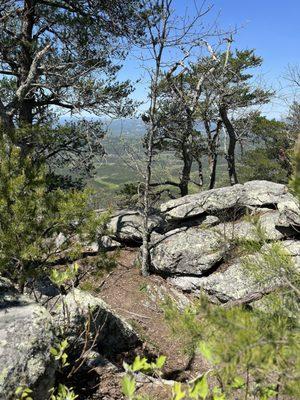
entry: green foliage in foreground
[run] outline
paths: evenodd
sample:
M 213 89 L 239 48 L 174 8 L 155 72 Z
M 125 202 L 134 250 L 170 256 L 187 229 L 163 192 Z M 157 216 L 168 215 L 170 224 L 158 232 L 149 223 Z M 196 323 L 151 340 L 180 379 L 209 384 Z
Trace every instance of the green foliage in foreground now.
M 186 349 L 190 352 L 199 351 L 211 365 L 210 375 L 214 376 L 218 382 L 218 388 L 222 393 L 224 399 L 280 399 L 284 398 L 295 399 L 300 397 L 300 321 L 299 314 L 300 274 L 291 257 L 279 242 L 263 247 L 259 253 L 252 254 L 245 258 L 244 265 L 245 270 L 253 282 L 260 283 L 260 289 L 271 284 L 278 286 L 278 290 L 270 295 L 266 296 L 251 307 L 239 306 L 229 308 L 213 305 L 203 296 L 198 304 L 180 312 L 172 302 L 168 301 L 165 306 L 165 315 L 171 326 L 174 334 L 179 335 L 186 345 Z M 241 384 L 236 388 L 237 380 Z
M 248 399 L 254 400 L 283 399 L 300 399 L 300 272 L 292 257 L 280 242 L 267 243 L 258 224 L 257 229 L 258 244 L 252 246 L 252 251 L 242 258 L 242 263 L 245 273 L 245 279 L 249 280 L 249 287 L 253 287 L 254 292 L 262 291 L 270 286 L 278 288 L 249 306 L 248 302 L 223 306 L 212 304 L 206 296 L 201 296 L 198 302 L 183 310 L 179 310 L 176 304 L 168 298 L 163 305 L 165 316 L 174 334 L 184 343 L 185 351 L 191 355 L 200 352 L 209 365 L 207 371 L 192 382 L 186 383 L 174 382 L 172 400 L 195 399 L 223 400 Z M 128 379 L 128 392 L 123 390 L 130 400 L 143 399 L 137 395 L 132 367 L 131 374 L 124 379 Z
M 98 219 L 88 205 L 89 193 L 84 191 L 55 189 L 49 190 L 47 178 L 47 168 L 41 163 L 37 164 L 30 155 L 23 156 L 20 148 L 7 138 L 0 141 L 0 273 L 23 286 L 28 278 L 36 276 L 46 271 L 53 262 L 62 257 L 67 257 L 71 259 L 76 259 L 81 251 L 82 243 L 92 241 L 97 230 L 105 221 L 105 216 Z M 59 244 L 56 239 L 59 233 L 63 239 Z

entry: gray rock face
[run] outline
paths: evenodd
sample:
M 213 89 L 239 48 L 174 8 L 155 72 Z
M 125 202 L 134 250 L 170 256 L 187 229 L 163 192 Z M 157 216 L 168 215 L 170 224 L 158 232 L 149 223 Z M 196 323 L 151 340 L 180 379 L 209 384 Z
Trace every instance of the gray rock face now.
M 57 330 L 63 330 L 69 341 L 74 346 L 82 344 L 77 338 L 84 337 L 83 333 L 85 329 L 86 322 L 90 320 L 91 326 L 90 331 L 91 337 L 96 339 L 100 353 L 106 354 L 117 353 L 128 349 L 136 345 L 140 341 L 131 326 L 115 313 L 109 307 L 104 301 L 78 289 L 75 289 L 65 296 L 61 296 L 53 300 L 55 307 L 51 307 L 54 321 Z
M 199 292 L 202 290 L 216 298 L 222 302 L 225 302 L 241 298 L 260 288 L 251 277 L 246 275 L 241 262 L 237 262 L 231 265 L 223 272 L 217 272 L 207 277 L 200 278 L 194 277 L 187 277 L 173 278 L 171 282 L 185 291 L 190 291 Z
M 237 221 L 233 221 L 220 224 L 213 228 L 212 229 L 220 234 L 220 237 L 227 241 L 234 240 L 260 240 L 259 234 L 263 232 L 263 235 L 266 240 L 282 240 L 285 236 L 277 227 L 278 222 L 280 214 L 277 210 L 265 210 L 261 212 L 255 217 L 244 219 Z
M 169 281 L 173 284 L 186 291 L 198 292 L 202 290 L 223 302 L 240 298 L 256 291 L 261 287 L 265 288 L 263 282 L 259 282 L 246 272 L 242 260 L 234 257 L 233 248 L 239 254 L 251 248 L 242 246 L 244 241 L 256 241 L 260 243 L 265 242 L 262 251 L 266 250 L 272 242 L 279 241 L 286 250 L 290 253 L 295 264 L 300 270 L 300 243 L 299 239 L 300 225 L 300 208 L 298 200 L 289 193 L 286 186 L 268 181 L 253 181 L 240 185 L 210 190 L 167 202 L 161 206 L 161 210 L 164 214 L 170 226 L 182 228 L 168 232 L 164 235 L 153 235 L 152 260 L 153 268 L 158 272 L 169 276 Z M 266 284 L 270 288 L 280 283 L 282 279 L 279 274 L 270 277 Z M 203 221 L 218 217 L 219 219 L 210 224 L 205 225 Z M 263 258 L 259 267 L 264 268 Z M 262 255 L 256 254 L 256 259 Z
M 222 260 L 224 256 L 229 249 L 230 245 L 221 240 L 219 233 L 209 229 L 201 229 L 193 226 L 192 228 L 176 230 L 168 232 L 165 236 L 161 236 L 161 239 L 157 241 L 151 252 L 152 264 L 155 270 L 167 274 L 200 275 L 209 270 Z
M 192 195 L 169 201 L 161 205 L 161 212 L 165 213 L 167 220 L 178 220 L 187 219 L 198 216 L 204 213 L 209 213 L 232 208 L 238 205 L 240 197 L 242 193 L 243 185 L 236 185 L 232 187 L 227 187 L 205 191 Z
M 188 219 L 206 213 L 211 214 L 221 211 L 236 209 L 236 211 L 247 206 L 275 206 L 280 202 L 284 201 L 287 194 L 287 190 L 286 186 L 268 181 L 251 181 L 241 185 L 239 184 L 232 187 L 226 187 L 205 191 L 192 195 L 186 196 L 182 198 L 169 201 L 161 205 L 161 211 L 165 214 L 167 219 L 172 220 L 179 220 Z
M 247 271 L 247 265 L 252 256 L 255 261 L 255 265 L 260 265 L 260 268 L 269 268 L 264 262 L 260 254 L 255 254 L 251 256 L 245 257 L 236 260 L 224 271 L 214 273 L 207 277 L 196 277 L 182 276 L 169 278 L 169 281 L 177 287 L 188 292 L 198 292 L 203 291 L 222 302 L 226 302 L 230 300 L 236 300 L 244 297 L 253 292 L 258 291 L 262 288 L 274 287 L 282 283 L 282 279 L 280 275 L 276 276 L 270 275 L 269 279 L 259 280 Z M 300 270 L 300 242 L 293 240 L 288 240 L 280 242 L 282 246 L 292 257 L 292 261 L 296 268 Z M 267 244 L 261 248 L 263 252 L 270 250 L 270 244 Z M 266 276 L 268 276 L 268 271 L 265 270 Z M 256 262 L 261 259 L 261 262 Z
M 284 185 L 268 181 L 260 181 L 256 180 L 247 182 L 243 185 L 241 197 L 239 201 L 241 205 L 258 206 L 275 206 L 284 199 L 288 192 L 288 188 Z
M 126 210 L 122 210 L 113 215 L 109 222 L 107 226 L 109 232 L 109 236 L 118 241 L 125 242 L 129 242 L 133 243 L 140 244 L 142 240 L 142 222 L 143 224 L 142 216 L 136 211 Z M 154 230 L 155 228 L 159 228 L 163 222 L 162 218 L 158 215 L 150 216 L 149 223 L 150 230 Z
M 54 340 L 51 318 L 46 309 L 35 303 L 28 297 L 18 294 L 7 280 L 0 278 L 0 398 L 6 400 L 15 399 L 15 391 L 19 386 L 23 385 L 34 390 L 33 396 L 35 400 L 43 400 L 48 398 L 48 392 L 54 383 L 54 366 L 52 357 L 50 355 L 50 348 L 53 344 Z
M 279 219 L 277 224 L 278 226 L 287 227 L 291 227 L 295 228 L 295 230 L 299 232 L 300 230 L 300 209 L 299 204 L 296 199 L 292 196 L 291 195 L 287 195 L 278 205 L 278 209 L 280 214 Z

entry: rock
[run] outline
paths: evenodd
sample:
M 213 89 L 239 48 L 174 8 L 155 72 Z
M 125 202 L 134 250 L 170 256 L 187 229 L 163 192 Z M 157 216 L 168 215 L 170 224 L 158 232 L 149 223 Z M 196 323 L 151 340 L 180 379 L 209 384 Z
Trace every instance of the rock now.
M 33 301 L 25 295 L 20 295 L 13 287 L 8 280 L 0 277 L 0 398 L 6 400 L 15 399 L 15 390 L 20 386 L 28 387 L 34 391 L 33 396 L 35 400 L 43 400 L 48 398 L 49 390 L 54 384 L 55 379 L 54 374 L 55 370 L 53 360 L 50 354 L 50 349 L 54 342 L 53 328 L 51 318 L 47 310 Z
M 234 219 L 235 214 L 239 214 L 249 206 L 276 208 L 277 204 L 287 201 L 292 196 L 287 193 L 287 187 L 284 185 L 266 181 L 251 181 L 242 185 L 238 184 L 231 187 L 226 187 L 204 191 L 199 193 L 187 196 L 177 199 L 169 201 L 161 205 L 161 210 L 166 216 L 167 220 L 182 220 L 194 218 L 203 214 L 213 214 L 223 212 L 222 218 L 227 217 L 227 219 Z M 223 214 L 229 213 L 229 218 Z
M 130 210 L 121 210 L 112 216 L 107 226 L 109 236 L 116 240 L 120 242 L 131 243 L 138 245 L 140 245 L 142 240 L 142 227 L 143 221 L 142 217 L 139 212 Z M 152 215 L 149 219 L 149 226 L 150 230 L 159 229 L 163 223 L 163 219 L 158 215 Z
M 264 262 L 261 254 L 258 253 L 235 260 L 225 271 L 216 272 L 207 277 L 196 277 L 182 276 L 169 278 L 169 282 L 186 292 L 192 292 L 199 293 L 203 291 L 223 302 L 239 299 L 251 293 L 258 291 L 263 288 L 275 287 L 283 282 L 280 275 L 276 276 L 271 272 L 269 279 L 266 279 L 266 274 L 261 282 L 251 274 L 247 272 L 247 265 L 252 257 L 256 260 L 255 264 L 263 268 L 268 268 L 268 265 Z M 285 240 L 280 243 L 284 249 L 288 251 L 291 255 L 296 267 L 300 270 L 300 242 L 293 240 Z M 265 244 L 260 251 L 265 252 L 271 249 L 271 244 Z M 261 259 L 261 263 L 256 261 Z
M 240 261 L 237 261 L 231 265 L 223 272 L 217 272 L 207 277 L 200 278 L 194 277 L 177 277 L 169 279 L 171 283 L 185 291 L 199 293 L 203 291 L 219 300 L 219 301 L 224 302 L 241 298 L 252 292 L 258 290 L 259 286 L 250 276 L 245 273 L 244 267 Z
M 92 350 L 88 350 L 83 356 L 83 357 L 85 361 L 85 367 L 89 370 L 97 368 L 97 369 L 101 369 L 101 373 L 104 370 L 102 369 L 109 370 L 114 372 L 118 372 L 118 368 L 104 357 L 98 353 L 99 352 Z
M 244 183 L 239 204 L 245 206 L 262 206 L 271 208 L 275 208 L 278 203 L 284 199 L 288 192 L 288 190 L 285 185 L 263 180 L 261 181 L 255 180 Z
M 55 307 L 52 306 L 52 315 L 58 330 L 62 329 L 70 342 L 75 348 L 77 343 L 80 347 L 81 342 L 78 343 L 78 338 L 84 338 L 84 333 L 87 321 L 90 323 L 90 328 L 91 340 L 96 337 L 96 343 L 101 354 L 111 354 L 118 353 L 136 346 L 139 341 L 138 337 L 130 325 L 109 308 L 107 304 L 99 298 L 97 298 L 88 293 L 77 289 L 75 289 L 65 296 L 60 296 L 52 301 Z
M 165 213 L 167 220 L 176 220 L 189 219 L 200 215 L 204 213 L 210 213 L 233 208 L 239 204 L 239 199 L 242 193 L 243 185 L 236 185 L 232 187 L 227 187 L 205 191 L 195 194 L 168 201 L 168 202 L 161 205 L 161 212 Z
M 52 298 L 59 295 L 60 291 L 58 286 L 54 284 L 48 276 L 43 276 L 45 277 L 39 277 L 28 281 L 25 287 L 25 294 L 29 296 L 32 300 L 35 300 L 40 303 L 43 303 L 49 300 L 49 298 Z
M 300 210 L 299 203 L 296 198 L 290 195 L 288 195 L 279 203 L 278 204 L 278 210 L 280 214 L 277 224 L 279 226 L 287 228 L 287 227 L 291 227 L 295 229 L 298 234 L 300 230 Z
M 119 242 L 106 235 L 104 235 L 103 237 L 102 235 L 100 242 L 101 242 L 100 246 L 102 249 L 109 250 L 114 250 L 118 248 L 122 247 L 122 244 Z
M 295 265 L 299 270 L 300 272 L 300 241 L 294 240 L 283 240 L 285 241 L 281 241 L 280 244 L 283 248 L 285 250 L 290 254 Z M 267 250 L 271 245 L 269 244 L 267 244 L 263 246 L 262 250 Z
M 173 274 L 177 275 L 181 274 L 186 275 L 200 275 L 213 268 L 216 264 L 220 262 L 230 248 L 230 244 L 221 241 L 219 233 L 209 229 L 201 229 L 196 227 L 192 227 L 187 229 L 179 229 L 169 232 L 164 236 L 160 236 L 160 240 L 156 236 L 156 242 L 151 251 L 151 258 L 153 267 L 155 271 L 168 275 Z
M 243 219 L 236 221 L 222 223 L 213 228 L 214 231 L 219 233 L 220 237 L 223 241 L 252 240 L 260 240 L 263 238 L 266 240 L 280 240 L 285 237 L 284 233 L 277 229 L 277 225 L 279 218 L 279 212 L 275 210 L 268 209 L 267 211 L 263 211 L 260 215 L 253 216 L 253 218 Z

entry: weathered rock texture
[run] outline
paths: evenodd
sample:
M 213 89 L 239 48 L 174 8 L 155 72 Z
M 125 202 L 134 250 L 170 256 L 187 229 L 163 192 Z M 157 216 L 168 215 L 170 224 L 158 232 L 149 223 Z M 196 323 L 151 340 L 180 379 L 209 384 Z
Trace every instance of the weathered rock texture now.
M 54 340 L 53 329 L 50 315 L 46 309 L 40 306 L 29 298 L 19 294 L 7 280 L 0 278 L 0 399 L 6 400 L 15 399 L 15 392 L 16 388 L 23 385 L 34 390 L 34 400 L 43 400 L 49 397 L 49 389 L 54 385 L 54 374 L 55 370 L 53 360 L 50 355 L 50 348 L 53 344 Z
M 49 398 L 49 390 L 55 385 L 55 372 L 58 366 L 51 355 L 50 348 L 63 338 L 68 340 L 70 352 L 75 358 L 81 354 L 83 348 L 90 351 L 85 354 L 87 367 L 91 361 L 87 354 L 97 354 L 97 368 L 101 366 L 99 361 L 103 356 L 117 354 L 134 348 L 140 344 L 140 340 L 130 325 L 109 308 L 107 304 L 100 299 L 78 289 L 74 289 L 66 295 L 57 295 L 53 285 L 44 280 L 35 288 L 35 296 L 47 304 L 47 309 L 34 301 L 29 291 L 27 295 L 20 295 L 8 280 L 0 277 L 0 399 L 11 400 L 16 399 L 15 390 L 20 386 L 33 390 L 33 399 L 38 400 L 44 400 Z
M 81 340 L 84 340 L 86 327 L 89 326 L 89 336 L 91 343 L 94 339 L 100 353 L 105 355 L 118 353 L 136 346 L 139 341 L 138 337 L 130 325 L 109 308 L 107 304 L 99 298 L 97 298 L 88 293 L 75 288 L 65 296 L 60 296 L 50 302 L 56 306 L 49 305 L 52 311 L 51 311 L 56 329 L 62 331 L 72 344 L 81 346 Z
M 119 242 L 128 244 L 134 244 L 138 245 L 141 244 L 142 238 L 142 217 L 138 211 L 130 210 L 122 210 L 115 213 L 112 217 L 107 225 L 108 233 L 110 237 Z M 152 230 L 156 229 L 160 229 L 163 223 L 163 219 L 158 215 L 152 215 L 149 219 L 149 229 Z
M 239 251 L 245 243 L 250 241 L 264 245 L 263 250 L 274 241 L 280 241 L 282 248 L 291 254 L 295 265 L 300 267 L 300 210 L 298 200 L 289 193 L 285 185 L 264 181 L 252 181 L 244 184 L 205 191 L 200 193 L 169 201 L 161 206 L 161 211 L 167 222 L 166 226 L 173 229 L 160 235 L 152 234 L 152 248 L 151 253 L 153 270 L 167 277 L 175 285 L 186 291 L 192 291 L 198 293 L 204 291 L 222 302 L 236 300 L 256 291 L 271 285 L 275 286 L 281 283 L 280 276 L 272 277 L 268 282 L 259 282 L 245 270 L 244 260 L 246 256 Z M 258 258 L 258 253 L 251 256 Z M 260 268 L 265 268 L 263 261 Z M 205 221 L 211 221 L 208 225 Z

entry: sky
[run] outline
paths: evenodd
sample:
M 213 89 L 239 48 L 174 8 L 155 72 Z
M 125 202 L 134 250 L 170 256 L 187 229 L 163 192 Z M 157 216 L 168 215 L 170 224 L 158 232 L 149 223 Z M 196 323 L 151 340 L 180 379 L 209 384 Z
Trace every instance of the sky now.
M 285 77 L 287 73 L 288 65 L 300 65 L 300 0 L 207 0 L 207 6 L 213 4 L 212 10 L 205 18 L 205 23 L 212 23 L 217 17 L 219 26 L 225 30 L 237 27 L 239 32 L 235 36 L 234 46 L 243 49 L 256 49 L 257 55 L 262 56 L 264 61 L 262 66 L 255 71 L 257 78 L 262 81 L 264 85 L 277 91 L 277 95 L 269 105 L 263 107 L 263 113 L 271 117 L 279 118 L 286 113 L 287 105 L 294 97 L 294 93 Z M 133 56 L 129 56 L 121 73 L 121 78 L 137 79 L 142 78 L 133 97 L 139 100 L 144 100 L 147 92 L 147 85 L 140 64 Z M 192 15 L 195 2 L 199 7 L 203 0 L 174 0 L 174 8 L 177 15 L 185 15 L 187 8 Z

